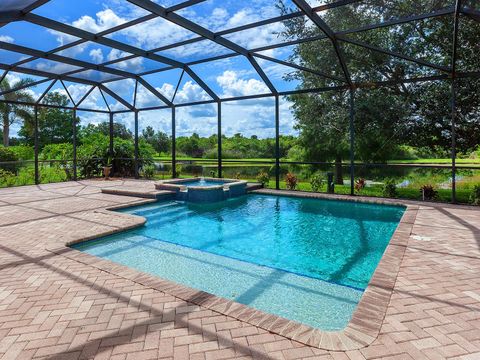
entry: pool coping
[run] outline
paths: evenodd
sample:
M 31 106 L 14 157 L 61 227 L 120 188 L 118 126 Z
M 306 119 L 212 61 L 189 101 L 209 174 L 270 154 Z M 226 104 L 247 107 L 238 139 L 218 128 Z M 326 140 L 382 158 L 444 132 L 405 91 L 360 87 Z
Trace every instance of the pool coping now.
M 325 331 L 244 305 L 200 290 L 195 289 L 101 258 L 68 247 L 74 244 L 138 227 L 143 225 L 147 219 L 140 216 L 116 212 L 114 210 L 152 203 L 157 200 L 149 199 L 104 208 L 96 211 L 105 213 L 111 216 L 120 216 L 129 218 L 130 225 L 120 226 L 110 231 L 83 237 L 66 242 L 62 242 L 46 247 L 47 250 L 70 259 L 168 294 L 213 311 L 239 320 L 306 345 L 332 351 L 345 351 L 361 349 L 369 345 L 378 337 L 396 281 L 400 267 L 417 214 L 419 206 L 395 200 L 359 197 L 354 197 L 292 191 L 261 189 L 251 193 L 311 198 L 352 201 L 389 205 L 399 205 L 407 207 L 383 255 L 348 324 L 344 329 L 336 331 Z

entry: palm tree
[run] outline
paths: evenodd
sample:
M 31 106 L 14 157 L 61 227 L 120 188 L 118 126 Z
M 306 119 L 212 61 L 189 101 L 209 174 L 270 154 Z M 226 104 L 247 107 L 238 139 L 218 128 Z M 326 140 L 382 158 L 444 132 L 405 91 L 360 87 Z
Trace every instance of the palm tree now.
M 0 112 L 1 122 L 3 125 L 3 145 L 7 148 L 9 145 L 10 127 L 16 120 L 32 121 L 32 113 L 28 106 L 14 103 L 10 103 L 0 102 Z M 17 102 L 24 102 L 33 103 L 34 100 L 30 92 L 22 89 L 1 95 L 1 99 Z M 33 80 L 26 78 L 10 83 L 6 77 L 0 83 L 0 93 L 11 90 L 12 89 L 21 88 L 33 82 Z

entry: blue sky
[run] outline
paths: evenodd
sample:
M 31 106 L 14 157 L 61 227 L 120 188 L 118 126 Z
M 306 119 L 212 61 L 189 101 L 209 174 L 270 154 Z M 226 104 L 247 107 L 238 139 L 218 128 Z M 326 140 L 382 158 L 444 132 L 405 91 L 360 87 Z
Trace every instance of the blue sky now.
M 150 13 L 123 0 L 52 0 L 32 12 L 96 34 Z M 280 11 L 271 0 L 208 0 L 177 12 L 183 16 L 198 23 L 211 31 L 218 32 L 280 15 Z M 248 60 L 240 55 L 225 59 L 196 65 L 191 67 L 213 91 L 222 98 L 269 93 L 268 88 Z M 246 135 L 273 136 L 274 122 L 274 104 L 272 98 L 227 103 L 223 112 L 225 134 L 230 135 L 239 131 Z M 151 50 L 197 37 L 197 35 L 170 22 L 159 18 L 155 18 L 143 23 L 106 35 L 110 38 L 146 50 Z M 43 28 L 27 22 L 14 22 L 0 28 L 0 40 L 46 51 L 80 40 L 72 36 Z M 174 100 L 177 104 L 212 99 L 186 72 L 180 80 L 181 70 L 175 69 L 142 76 L 153 86 L 170 100 L 179 81 L 180 85 Z M 180 135 L 196 132 L 206 136 L 216 132 L 216 105 L 204 105 L 178 108 L 179 127 L 176 132 Z M 119 50 L 92 42 L 83 42 L 56 53 L 75 59 L 100 64 L 130 55 Z M 208 40 L 204 40 L 177 48 L 158 51 L 157 54 L 182 62 L 187 62 L 230 53 L 230 50 Z M 251 49 L 284 41 L 280 34 L 283 29 L 283 23 L 274 23 L 257 29 L 243 31 L 238 34 L 224 35 L 228 39 L 246 48 Z M 259 64 L 279 91 L 292 90 L 299 84 L 285 81 L 283 77 L 294 69 L 258 58 Z M 164 64 L 139 57 L 135 57 L 109 65 L 113 68 L 132 72 L 137 74 L 168 67 Z M 38 59 L 22 65 L 29 68 L 47 71 L 59 74 L 78 69 L 73 66 L 42 59 Z M 154 112 L 145 112 L 141 117 L 141 128 L 150 125 L 167 132 L 171 131 L 169 121 L 163 121 L 164 116 Z M 105 85 L 131 103 L 134 86 L 132 79 L 109 82 Z M 288 100 L 281 100 L 282 133 L 292 134 L 294 121 Z M 162 105 L 161 101 L 153 97 L 147 89 L 139 87 L 136 104 L 141 107 Z M 99 91 L 93 91 L 81 106 L 90 108 L 107 109 Z M 90 70 L 77 73 L 72 76 L 98 81 L 112 79 L 111 75 Z M 65 84 L 75 100 L 80 99 L 91 86 L 72 83 Z M 264 55 L 284 60 L 291 54 L 293 47 L 260 52 Z M 2 61 L 12 63 L 26 57 L 1 50 Z M 84 122 L 96 122 L 105 121 L 101 115 L 83 113 Z M 120 110 L 125 108 L 112 98 L 106 97 L 111 109 Z M 183 2 L 178 0 L 154 0 L 159 4 L 166 7 Z M 49 83 L 32 88 L 33 95 L 39 96 Z M 125 122 L 129 126 L 134 123 L 130 116 L 117 116 L 117 120 Z M 12 82 L 25 76 L 12 72 L 9 76 Z M 65 92 L 61 84 L 57 83 L 51 91 Z M 311 6 L 320 5 L 323 1 L 309 0 Z M 286 4 L 294 9 L 293 5 L 287 0 Z

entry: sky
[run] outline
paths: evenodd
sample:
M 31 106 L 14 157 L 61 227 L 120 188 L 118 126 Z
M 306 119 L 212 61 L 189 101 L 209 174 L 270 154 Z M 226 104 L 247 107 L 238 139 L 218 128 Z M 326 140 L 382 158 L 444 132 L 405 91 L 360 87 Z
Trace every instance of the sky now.
M 123 0 L 51 0 L 32 13 L 94 33 L 101 32 L 150 13 Z M 177 13 L 215 33 L 281 15 L 273 0 L 209 0 L 181 10 Z M 192 70 L 221 98 L 269 93 L 268 88 L 248 60 L 241 55 L 191 66 Z M 274 98 L 263 98 L 245 101 L 225 102 L 222 109 L 223 133 L 228 136 L 238 133 L 248 136 L 274 137 Z M 147 51 L 197 37 L 197 35 L 162 18 L 154 18 L 143 23 L 105 35 L 107 37 Z M 0 29 L 0 41 L 48 51 L 79 40 L 73 36 L 40 27 L 24 21 L 10 23 Z M 174 69 L 141 76 L 163 95 L 178 104 L 195 101 L 210 100 L 210 96 L 187 74 L 178 69 Z M 217 132 L 217 104 L 177 107 L 177 136 L 188 135 L 194 132 L 206 137 Z M 282 32 L 285 26 L 279 22 L 233 34 L 225 34 L 225 38 L 247 49 L 255 49 L 266 45 L 284 42 Z M 90 41 L 66 48 L 56 54 L 96 64 L 100 64 L 130 55 L 119 50 Z M 161 50 L 155 53 L 181 62 L 188 62 L 231 53 L 231 51 L 209 40 L 203 40 L 177 48 Z M 283 77 L 295 70 L 279 64 L 256 58 L 259 64 L 278 91 L 294 90 L 299 83 L 286 81 Z M 168 66 L 156 61 L 138 57 L 134 57 L 108 66 L 138 74 L 146 71 L 159 70 Z M 150 126 L 167 133 L 171 132 L 170 110 L 140 112 L 140 129 Z M 74 66 L 43 59 L 35 59 L 22 66 L 59 74 L 80 69 Z M 289 101 L 282 98 L 280 105 L 280 125 L 282 134 L 295 134 L 294 125 L 295 121 Z M 106 83 L 107 87 L 132 104 L 135 83 L 131 78 Z M 144 87 L 138 86 L 136 104 L 138 108 L 165 105 Z M 95 90 L 81 104 L 81 108 L 106 109 L 105 102 L 99 90 Z M 111 80 L 113 75 L 90 70 L 75 73 L 71 76 L 98 81 Z M 64 82 L 74 101 L 78 100 L 90 89 L 89 85 Z M 291 54 L 293 46 L 262 51 L 261 54 L 284 60 Z M 107 117 L 100 114 L 81 112 L 82 124 L 105 122 Z M 27 57 L 22 54 L 0 50 L 1 62 L 14 63 Z M 133 114 L 119 115 L 115 115 L 115 121 L 122 122 L 133 130 Z M 106 100 L 112 110 L 125 110 L 124 106 L 107 95 Z M 48 82 L 29 90 L 37 98 L 48 87 Z M 179 0 L 154 0 L 160 5 L 167 7 L 183 2 Z M 7 77 L 12 83 L 24 77 L 22 74 L 11 72 Z M 50 91 L 66 93 L 62 84 L 58 81 Z M 321 5 L 323 1 L 309 0 L 310 6 Z M 284 0 L 286 5 L 296 10 L 289 0 Z M 179 82 L 178 92 L 172 97 Z M 18 127 L 13 126 L 13 135 Z M 41 79 L 30 75 L 35 80 Z

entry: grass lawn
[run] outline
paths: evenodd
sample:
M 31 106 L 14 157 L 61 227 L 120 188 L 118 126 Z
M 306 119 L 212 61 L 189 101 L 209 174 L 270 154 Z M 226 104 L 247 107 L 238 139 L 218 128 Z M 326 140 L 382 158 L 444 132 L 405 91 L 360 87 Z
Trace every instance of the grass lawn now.
M 408 160 L 394 160 L 387 162 L 390 164 L 430 164 L 437 165 L 435 164 L 450 165 L 452 160 L 448 158 L 439 159 L 427 158 L 422 159 Z M 480 166 L 480 158 L 475 159 L 456 159 L 456 165 L 465 165 Z
M 451 158 L 421 158 L 423 159 L 405 160 L 391 160 L 386 163 L 389 164 L 408 164 L 431 165 L 451 165 Z M 247 159 L 222 159 L 226 166 L 232 165 L 238 166 L 243 160 L 247 163 L 251 161 L 268 164 L 275 162 L 275 158 L 249 158 Z M 207 164 L 216 164 L 218 159 L 209 159 L 186 157 L 177 157 L 177 161 L 195 161 L 198 165 Z M 480 167 L 480 158 L 475 159 L 456 159 L 457 165 L 464 165 Z M 158 156 L 153 159 L 160 161 L 171 162 L 171 157 Z M 289 162 L 293 160 L 283 158 L 281 161 Z M 349 162 L 345 162 L 343 166 L 348 166 Z M 230 164 L 229 161 L 233 161 Z
M 397 198 L 401 199 L 422 200 L 420 189 L 406 187 L 408 188 L 397 188 Z M 383 190 L 382 186 L 374 186 L 365 187 L 365 188 L 355 194 L 362 196 L 384 197 L 383 194 Z M 467 189 L 463 189 L 459 188 L 456 192 L 457 201 L 461 203 L 469 203 L 470 201 L 471 190 Z M 451 202 L 451 189 L 437 189 L 438 195 L 437 201 L 446 202 Z M 350 195 L 350 185 L 335 185 L 335 193 L 339 194 Z M 299 182 L 296 190 L 303 191 L 313 191 L 309 182 Z M 286 189 L 286 185 L 285 181 L 280 181 L 280 189 Z M 268 188 L 275 188 L 275 181 L 270 180 Z M 323 186 L 319 192 L 326 193 L 326 186 Z M 249 179 L 253 182 L 257 180 Z

